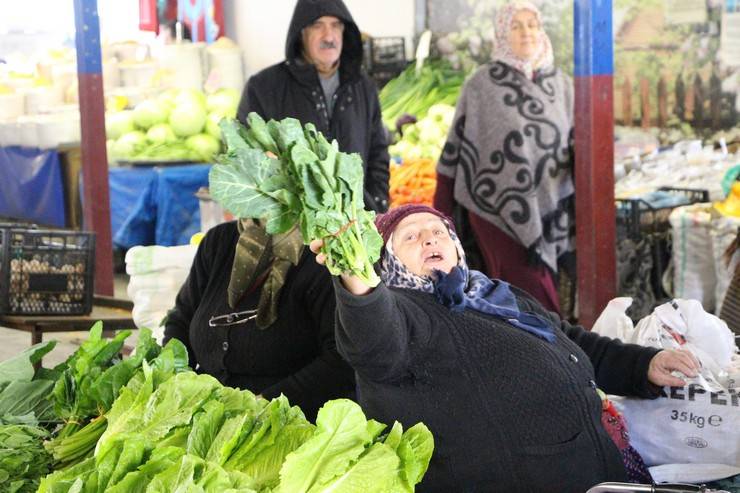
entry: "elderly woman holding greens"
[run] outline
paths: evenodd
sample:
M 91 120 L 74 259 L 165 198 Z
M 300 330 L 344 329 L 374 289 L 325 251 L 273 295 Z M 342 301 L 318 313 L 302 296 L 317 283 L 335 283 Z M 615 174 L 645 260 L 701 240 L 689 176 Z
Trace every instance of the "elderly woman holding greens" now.
M 407 426 L 423 420 L 435 436 L 435 452 L 419 492 L 582 492 L 600 482 L 626 480 L 626 473 L 619 452 L 600 423 L 602 404 L 597 386 L 609 393 L 654 398 L 662 385 L 684 385 L 682 380 L 670 374 L 674 369 L 693 377 L 698 364 L 689 353 L 645 348 L 606 338 L 560 320 L 525 292 L 467 267 L 463 249 L 450 220 L 443 213 L 425 206 L 409 204 L 377 217 L 376 224 L 385 244 L 380 263 L 381 284 L 373 288 L 348 273 L 334 279 L 337 307 L 336 341 L 339 352 L 356 371 L 357 397 L 368 416 L 387 423 L 397 419 Z M 312 252 L 319 252 L 324 241 L 312 241 Z M 316 261 L 325 263 L 324 254 L 318 253 Z

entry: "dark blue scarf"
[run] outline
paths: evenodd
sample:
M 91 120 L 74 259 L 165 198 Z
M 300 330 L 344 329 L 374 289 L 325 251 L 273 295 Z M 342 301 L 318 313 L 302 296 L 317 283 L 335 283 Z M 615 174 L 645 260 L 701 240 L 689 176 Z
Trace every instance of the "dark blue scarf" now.
M 437 279 L 434 285 L 434 292 L 439 302 L 457 313 L 468 308 L 502 319 L 513 326 L 526 331 L 549 342 L 555 342 L 555 335 L 551 323 L 532 313 L 519 311 L 515 295 L 511 292 L 509 283 L 499 280 L 493 280 L 479 271 L 471 271 L 467 276 L 465 267 L 455 266 L 449 274 L 437 270 Z

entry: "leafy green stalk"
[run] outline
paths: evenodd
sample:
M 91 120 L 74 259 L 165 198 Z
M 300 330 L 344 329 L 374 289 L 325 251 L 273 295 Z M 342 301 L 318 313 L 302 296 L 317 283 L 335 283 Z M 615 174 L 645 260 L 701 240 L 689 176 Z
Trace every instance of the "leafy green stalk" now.
M 357 276 L 372 287 L 380 281 L 372 265 L 378 260 L 382 242 L 374 223 L 374 213 L 364 210 L 364 192 L 363 165 L 359 155 L 340 152 L 336 141 L 329 143 L 311 123 L 303 127 L 297 120 L 289 118 L 265 123 L 256 113 L 248 116 L 249 129 L 245 129 L 236 121 L 223 119 L 220 124 L 227 150 L 219 165 L 213 166 L 209 177 L 211 193 L 215 200 L 238 217 L 247 217 L 264 220 L 268 234 L 284 233 L 298 224 L 305 244 L 315 239 L 323 239 L 328 268 L 333 275 L 349 272 Z
M 92 455 L 98 441 L 106 429 L 108 423 L 104 415 L 94 419 L 75 433 L 65 437 L 51 441 L 46 443 L 46 448 L 53 455 L 55 468 L 61 469 L 78 462 Z

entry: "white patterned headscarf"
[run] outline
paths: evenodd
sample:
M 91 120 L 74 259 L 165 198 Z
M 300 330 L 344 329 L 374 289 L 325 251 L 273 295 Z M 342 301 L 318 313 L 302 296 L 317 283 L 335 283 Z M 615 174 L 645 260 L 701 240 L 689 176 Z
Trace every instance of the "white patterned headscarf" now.
M 541 12 L 532 2 L 524 0 L 515 0 L 498 9 L 495 22 L 495 37 L 496 41 L 493 60 L 502 62 L 522 72 L 528 79 L 532 79 L 535 72 L 551 67 L 554 63 L 554 59 L 551 41 L 542 26 Z M 528 10 L 534 13 L 540 26 L 539 43 L 539 50 L 531 60 L 525 60 L 516 56 L 509 42 L 509 37 L 511 30 L 513 17 L 521 10 Z

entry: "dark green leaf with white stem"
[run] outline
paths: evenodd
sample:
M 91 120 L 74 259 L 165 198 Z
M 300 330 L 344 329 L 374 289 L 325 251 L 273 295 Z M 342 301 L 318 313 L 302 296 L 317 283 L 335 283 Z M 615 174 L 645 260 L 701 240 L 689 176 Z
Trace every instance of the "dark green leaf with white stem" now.
M 260 184 L 277 174 L 275 160 L 269 158 L 261 151 L 249 149 L 250 150 L 240 150 L 234 155 L 229 154 L 229 165 L 214 165 L 209 173 L 210 192 L 215 200 L 237 217 L 246 217 L 259 218 L 280 212 L 281 208 L 279 202 L 259 188 Z

